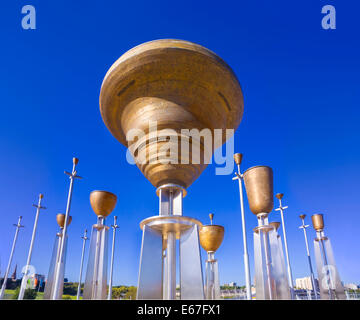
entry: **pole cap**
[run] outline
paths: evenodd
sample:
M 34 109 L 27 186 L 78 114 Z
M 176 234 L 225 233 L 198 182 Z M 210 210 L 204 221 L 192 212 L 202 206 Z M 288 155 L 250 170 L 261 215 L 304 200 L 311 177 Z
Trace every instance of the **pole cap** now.
M 205 251 L 210 252 L 215 252 L 220 246 L 223 240 L 224 236 L 224 227 L 219 225 L 205 225 L 200 228 L 199 234 L 199 238 L 200 244 Z
M 298 217 L 300 217 L 300 219 L 304 220 L 306 216 L 305 214 L 302 214 Z
M 99 190 L 95 190 L 90 193 L 90 203 L 93 210 L 97 216 L 101 216 L 106 217 L 114 210 L 117 200 L 117 196 L 111 192 Z
M 213 224 L 213 222 L 214 214 L 212 213 L 210 213 L 209 216 L 211 224 Z
M 279 200 L 283 198 L 284 194 L 282 193 L 278 193 L 275 195 L 278 200 L 279 198 Z
M 74 157 L 73 158 L 73 164 L 76 165 L 78 164 L 79 160 L 78 158 Z
M 64 228 L 65 222 L 65 214 L 60 214 L 62 213 L 58 214 L 57 213 L 56 220 L 57 222 L 60 227 L 60 228 Z M 72 216 L 69 215 L 68 217 L 68 221 L 67 226 L 69 226 L 72 220 Z
M 273 172 L 271 168 L 267 166 L 256 166 L 246 170 L 243 174 L 246 192 L 250 209 L 255 215 L 269 213 L 273 210 Z
M 40 199 L 43 199 L 44 195 L 40 193 L 39 196 Z
M 311 216 L 312 221 L 314 229 L 317 231 L 320 231 L 324 229 L 324 225 L 323 214 L 315 214 Z
M 244 155 L 240 153 L 236 153 L 235 155 L 234 153 L 234 160 L 237 165 L 240 165 L 242 161 L 243 156 Z

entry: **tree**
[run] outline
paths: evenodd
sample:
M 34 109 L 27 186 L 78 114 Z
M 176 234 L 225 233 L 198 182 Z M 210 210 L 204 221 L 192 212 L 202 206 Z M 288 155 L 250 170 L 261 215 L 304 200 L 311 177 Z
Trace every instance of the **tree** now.
M 125 295 L 125 299 L 131 300 L 135 300 L 136 298 L 137 288 L 133 286 L 129 286 L 131 287 L 128 287 L 128 290 Z
M 66 282 L 68 283 L 64 283 L 64 287 L 63 292 L 64 295 L 76 295 L 77 293 L 77 291 L 78 283 L 74 282 L 76 283 L 70 282 Z
M 24 300 L 35 300 L 37 295 L 37 291 L 29 288 L 25 290 L 24 295 Z M 17 300 L 19 295 L 20 287 L 18 287 L 15 291 L 12 297 L 12 299 Z

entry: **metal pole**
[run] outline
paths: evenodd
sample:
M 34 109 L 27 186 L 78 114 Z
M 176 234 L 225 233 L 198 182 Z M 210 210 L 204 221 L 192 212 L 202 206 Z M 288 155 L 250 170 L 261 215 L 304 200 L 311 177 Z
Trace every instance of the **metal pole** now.
M 242 224 L 243 244 L 244 256 L 245 281 L 246 285 L 246 290 L 247 300 L 251 300 L 252 299 L 251 290 L 251 280 L 249 262 L 248 248 L 247 243 L 246 228 L 244 208 L 243 192 L 242 183 L 243 175 L 241 174 L 240 165 L 242 159 L 242 155 L 237 153 L 234 157 L 235 161 L 237 165 L 238 172 L 236 173 L 236 177 L 233 178 L 233 180 L 238 180 L 239 187 L 240 201 L 241 214 Z
M 294 298 L 294 294 L 293 281 L 291 268 L 289 255 L 288 250 L 287 239 L 285 226 L 284 219 L 283 210 L 288 208 L 288 206 L 282 207 L 282 202 L 281 197 L 282 199 L 283 194 L 277 194 L 276 196 L 279 200 L 279 208 L 275 209 L 276 211 L 280 211 L 281 216 L 283 233 L 284 237 L 284 242 L 286 255 L 287 265 L 288 276 L 290 289 L 292 299 Z
M 210 251 L 208 252 L 207 253 L 207 270 L 206 279 L 206 299 L 210 300 L 214 300 L 215 299 L 215 295 L 214 268 L 213 264 L 214 258 L 214 252 Z
M 83 240 L 82 250 L 81 259 L 80 272 L 79 277 L 79 281 L 77 293 L 77 299 L 78 301 L 80 297 L 81 285 L 82 274 L 84 258 L 85 248 L 86 240 L 88 240 L 87 234 L 87 230 L 85 228 L 84 236 L 80 238 L 84 239 Z
M 35 220 L 33 228 L 33 231 L 30 246 L 24 274 L 22 280 L 18 298 L 18 300 L 23 300 L 24 295 L 26 287 L 28 277 L 28 273 L 31 260 L 32 252 L 35 238 L 38 220 L 40 209 L 45 209 L 47 208 L 41 206 L 41 202 L 43 198 L 43 193 L 39 195 L 38 205 L 33 204 L 33 206 L 37 208 Z
M 166 299 L 170 300 L 174 300 L 176 297 L 176 246 L 176 242 L 175 233 L 173 232 L 168 232 L 167 235 L 167 280 L 168 278 L 167 287 L 167 295 Z
M 113 267 L 114 259 L 115 241 L 116 229 L 119 228 L 117 224 L 117 216 L 114 216 L 114 225 L 110 226 L 113 228 L 113 231 L 112 247 L 111 260 L 110 272 L 109 287 L 108 295 L 107 299 L 111 301 L 112 293 Z
M 323 256 L 324 266 L 328 267 L 328 263 L 325 249 L 323 241 L 323 238 L 324 236 L 322 231 L 317 231 L 317 237 L 320 244 L 321 249 Z M 328 289 L 329 299 L 332 300 L 333 298 L 333 291 L 331 288 L 332 279 L 331 278 L 331 274 L 329 271 L 329 269 L 327 269 L 327 274 L 326 272 Z
M 100 240 L 101 236 L 100 233 L 103 227 L 104 221 L 104 217 L 102 216 L 98 216 L 98 220 L 97 223 L 98 227 L 96 235 L 96 245 L 94 259 L 94 270 L 92 282 L 92 294 L 91 299 L 93 300 L 97 297 L 98 285 L 98 280 L 97 282 L 98 276 L 99 262 Z
M 315 298 L 316 300 L 318 299 L 317 286 L 316 284 L 312 266 L 311 258 L 309 248 L 307 235 L 306 228 L 310 226 L 309 225 L 305 225 L 304 221 L 305 217 L 305 215 L 301 215 L 300 217 L 302 221 L 302 226 L 298 227 L 301 229 L 303 229 L 306 247 L 306 249 L 308 260 L 311 276 L 311 280 L 313 288 L 315 294 Z M 310 296 L 311 298 L 311 295 Z
M 69 175 L 70 181 L 70 185 L 68 195 L 66 211 L 65 218 L 63 233 L 63 235 L 61 241 L 61 246 L 60 251 L 59 262 L 60 264 L 64 257 L 64 249 L 67 233 L 68 220 L 71 204 L 73 188 L 74 179 L 77 178 L 82 178 L 78 176 L 77 177 L 76 164 L 77 166 L 79 160 L 77 158 L 73 158 L 73 164 L 72 173 L 66 172 L 65 170 L 65 174 Z M 56 271 L 54 285 L 54 289 L 52 295 L 52 300 L 60 299 L 61 297 L 58 292 L 59 291 L 60 283 L 64 281 L 64 279 L 60 279 L 60 268 L 57 268 Z
M 272 261 L 271 260 L 269 242 L 268 234 L 268 230 L 265 230 L 265 232 L 262 232 L 261 228 L 259 228 L 259 237 L 262 238 L 263 242 L 265 258 L 266 269 L 267 275 L 267 283 L 269 294 L 269 299 L 273 301 L 273 280 L 271 268 Z M 268 225 L 268 221 L 267 214 L 265 217 L 260 215 L 258 215 L 258 226 L 262 227 L 260 226 Z
M 8 276 L 10 269 L 13 256 L 17 239 L 19 230 L 22 227 L 21 222 L 22 216 L 19 216 L 18 223 L 13 225 L 16 226 L 15 236 L 14 237 L 11 251 L 7 267 L 3 280 L 3 283 L 0 294 L 0 300 L 3 299 L 5 292 Z

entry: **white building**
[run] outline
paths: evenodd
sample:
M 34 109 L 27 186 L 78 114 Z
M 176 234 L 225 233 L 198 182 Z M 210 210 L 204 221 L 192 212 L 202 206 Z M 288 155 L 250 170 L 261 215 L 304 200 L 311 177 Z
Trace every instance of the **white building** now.
M 348 283 L 350 284 L 345 284 L 344 287 L 345 289 L 356 290 L 358 289 L 358 286 L 357 285 L 353 283 Z
M 311 282 L 311 277 L 305 277 L 303 278 L 297 278 L 295 281 L 295 287 L 298 289 L 313 290 L 312 281 Z M 315 282 L 317 282 L 317 279 L 315 279 Z

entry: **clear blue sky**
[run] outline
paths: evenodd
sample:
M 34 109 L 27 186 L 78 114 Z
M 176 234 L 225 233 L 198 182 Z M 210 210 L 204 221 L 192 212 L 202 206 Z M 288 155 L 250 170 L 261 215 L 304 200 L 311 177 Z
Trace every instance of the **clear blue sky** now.
M 89 204 L 89 193 L 95 189 L 106 189 L 118 195 L 118 203 L 114 212 L 120 220 L 116 253 L 114 284 L 136 284 L 141 241 L 140 220 L 158 213 L 158 201 L 154 188 L 142 175 L 136 166 L 129 165 L 125 158 L 126 150 L 107 130 L 100 116 L 98 101 L 102 78 L 114 61 L 130 48 L 146 41 L 162 38 L 179 38 L 199 43 L 219 54 L 233 69 L 242 85 L 245 103 L 243 120 L 235 136 L 236 151 L 244 153 L 243 168 L 263 164 L 273 167 L 275 192 L 285 192 L 286 222 L 294 278 L 308 276 L 308 269 L 302 231 L 298 229 L 300 213 L 312 214 L 324 213 L 327 235 L 331 238 L 341 278 L 345 282 L 360 283 L 359 253 L 360 177 L 359 163 L 360 83 L 359 4 L 355 1 L 155 1 L 6 1 L 2 2 L 0 18 L 0 86 L 1 106 L 0 129 L 0 200 L 1 208 L 0 241 L 1 275 L 5 269 L 18 215 L 23 215 L 25 229 L 21 230 L 14 258 L 19 267 L 25 264 L 35 213 L 33 206 L 40 192 L 45 194 L 43 204 L 49 208 L 41 213 L 32 262 L 39 273 L 47 274 L 57 225 L 55 219 L 56 214 L 65 211 L 68 181 L 62 170 L 71 170 L 73 156 L 79 157 L 78 173 L 85 178 L 75 184 L 72 211 L 73 221 L 70 227 L 66 274 L 70 280 L 77 281 L 81 248 L 81 235 L 84 228 L 90 229 L 96 218 Z M 215 165 L 210 165 L 188 190 L 188 195 L 184 200 L 184 214 L 208 222 L 208 212 L 215 212 L 215 222 L 226 227 L 225 239 L 218 253 L 222 283 L 232 281 L 244 283 L 240 216 L 237 184 L 228 176 L 215 176 Z M 21 7 L 27 4 L 33 4 L 37 11 L 37 29 L 24 31 L 21 27 Z M 337 30 L 321 29 L 321 7 L 326 4 L 334 4 L 337 11 Z M 258 222 L 245 203 L 251 266 L 254 270 L 252 230 Z M 272 212 L 269 219 L 279 220 L 278 213 Z M 310 240 L 316 234 L 309 229 Z

